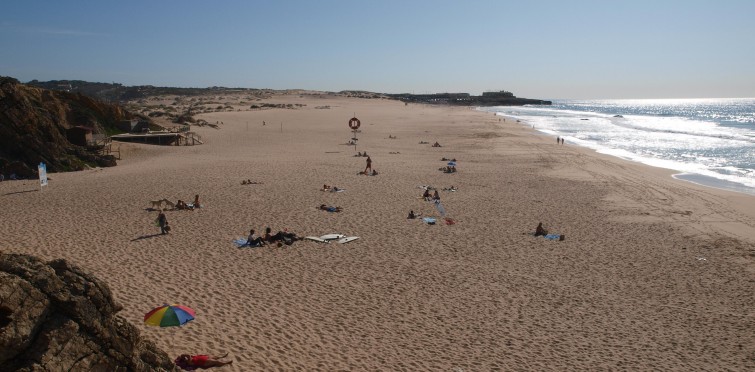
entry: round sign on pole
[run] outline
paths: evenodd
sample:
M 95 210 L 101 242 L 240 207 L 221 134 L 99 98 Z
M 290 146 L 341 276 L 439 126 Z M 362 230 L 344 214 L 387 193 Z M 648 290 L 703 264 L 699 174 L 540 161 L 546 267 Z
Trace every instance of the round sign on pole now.
M 355 117 L 354 117 L 349 120 L 349 127 L 353 130 L 355 130 L 359 128 L 360 126 L 360 120 Z

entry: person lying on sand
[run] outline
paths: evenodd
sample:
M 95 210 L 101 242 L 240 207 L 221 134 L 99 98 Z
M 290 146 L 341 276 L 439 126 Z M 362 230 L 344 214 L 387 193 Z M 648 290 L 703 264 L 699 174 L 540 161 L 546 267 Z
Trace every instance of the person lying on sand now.
M 242 180 L 241 184 L 244 185 L 258 184 L 262 184 L 262 182 L 255 181 L 251 181 L 250 179 L 246 180 Z
M 332 206 L 328 206 L 324 204 L 321 204 L 319 207 L 320 210 L 324 210 L 330 212 L 341 212 L 342 210 L 343 209 L 339 206 L 334 207 Z
M 182 200 L 178 199 L 176 203 L 175 208 L 181 210 L 192 210 L 194 209 L 187 204 L 187 203 Z
M 295 233 L 291 233 L 282 231 L 278 231 L 275 235 L 270 232 L 272 231 L 270 227 L 266 227 L 265 233 L 263 238 L 266 242 L 271 244 L 277 242 L 277 246 L 281 246 L 283 242 L 290 246 L 295 240 L 300 240 Z
M 194 369 L 198 367 L 203 369 L 207 368 L 225 366 L 233 363 L 233 360 L 227 361 L 220 360 L 227 356 L 227 352 L 225 355 L 219 356 L 200 354 L 198 355 L 182 354 L 177 357 L 174 362 L 177 366 L 183 369 L 190 370 Z

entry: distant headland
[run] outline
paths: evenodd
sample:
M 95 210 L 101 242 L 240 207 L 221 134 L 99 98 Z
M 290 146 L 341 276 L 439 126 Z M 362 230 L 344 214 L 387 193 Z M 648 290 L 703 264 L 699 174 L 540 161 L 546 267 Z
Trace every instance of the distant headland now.
M 473 96 L 467 93 L 447 93 L 425 94 L 387 94 L 389 97 L 406 102 L 471 106 L 520 106 L 529 104 L 542 105 L 552 105 L 551 101 L 536 99 L 521 98 L 517 97 L 512 93 L 507 91 L 499 91 L 497 92 L 484 92 L 479 96 Z

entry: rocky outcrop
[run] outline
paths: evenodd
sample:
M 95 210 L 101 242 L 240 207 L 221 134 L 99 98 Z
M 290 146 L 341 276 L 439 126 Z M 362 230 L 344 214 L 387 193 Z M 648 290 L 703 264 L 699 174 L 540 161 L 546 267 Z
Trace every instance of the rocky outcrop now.
M 34 177 L 39 162 L 46 162 L 48 172 L 80 170 L 90 166 L 115 166 L 115 158 L 109 155 L 101 155 L 89 148 L 75 145 L 68 140 L 67 129 L 78 126 L 92 128 L 94 134 L 105 134 L 108 128 L 114 128 L 119 120 L 136 117 L 118 106 L 100 102 L 84 95 L 31 87 L 20 83 L 16 79 L 0 76 L 0 171 L 6 175 L 13 173 L 23 177 Z
M 108 286 L 102 281 L 63 260 L 55 260 L 46 263 L 32 256 L 13 254 L 0 254 L 0 371 L 178 371 L 166 353 L 160 350 L 150 341 L 142 339 L 137 328 L 115 313 L 122 309 L 113 299 Z

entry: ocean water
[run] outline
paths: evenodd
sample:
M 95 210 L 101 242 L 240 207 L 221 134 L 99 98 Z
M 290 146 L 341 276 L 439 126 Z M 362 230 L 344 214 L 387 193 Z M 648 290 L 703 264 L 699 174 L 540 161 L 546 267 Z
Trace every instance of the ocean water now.
M 649 99 L 645 100 L 554 100 L 552 106 L 486 107 L 479 110 L 499 113 L 519 119 L 545 133 L 565 138 L 565 143 L 592 148 L 599 152 L 658 167 L 680 171 L 675 177 L 709 186 L 755 194 L 755 99 Z

